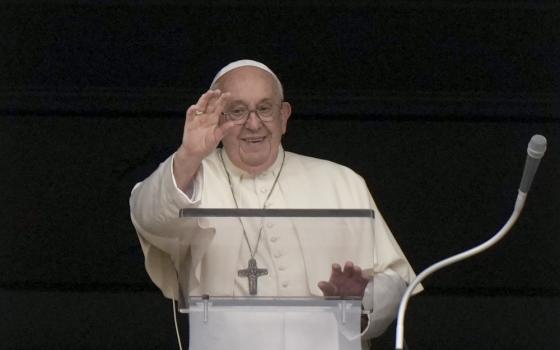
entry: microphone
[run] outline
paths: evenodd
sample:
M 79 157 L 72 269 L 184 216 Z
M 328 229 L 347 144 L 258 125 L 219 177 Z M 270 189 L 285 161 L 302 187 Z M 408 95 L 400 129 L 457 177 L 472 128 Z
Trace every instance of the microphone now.
M 445 259 L 432 265 L 423 271 L 410 283 L 401 300 L 398 312 L 396 329 L 395 350 L 404 350 L 404 322 L 405 314 L 408 302 L 415 288 L 427 277 L 431 274 L 443 268 L 478 254 L 492 246 L 504 237 L 508 233 L 515 223 L 520 215 L 525 203 L 526 197 L 540 162 L 546 150 L 547 142 L 545 137 L 541 135 L 534 135 L 531 139 L 528 145 L 526 162 L 513 212 L 508 220 L 500 230 L 491 238 L 485 242 L 473 248 Z
M 529 190 L 541 160 L 546 150 L 547 146 L 547 141 L 545 137 L 541 135 L 534 135 L 531 139 L 528 145 L 527 152 L 527 156 L 524 170 L 519 189 L 522 193 L 527 193 Z

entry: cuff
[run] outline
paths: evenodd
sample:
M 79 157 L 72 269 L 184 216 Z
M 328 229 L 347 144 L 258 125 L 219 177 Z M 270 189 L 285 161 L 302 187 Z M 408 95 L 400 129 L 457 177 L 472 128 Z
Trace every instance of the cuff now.
M 406 290 L 406 283 L 397 273 L 390 269 L 387 270 L 374 276 L 372 281 L 369 282 L 366 288 L 362 302 L 363 307 L 368 313 L 369 322 L 362 334 L 364 338 L 372 338 L 381 335 L 391 323 L 396 316 L 402 296 Z
M 195 175 L 188 188 L 186 192 L 183 192 L 177 185 L 173 171 L 173 166 L 174 162 L 175 154 L 172 155 L 169 167 L 169 171 L 171 175 L 173 189 L 189 203 L 187 204 L 194 204 L 198 203 L 201 199 L 202 188 L 203 182 L 203 164 L 201 164 L 200 168 Z

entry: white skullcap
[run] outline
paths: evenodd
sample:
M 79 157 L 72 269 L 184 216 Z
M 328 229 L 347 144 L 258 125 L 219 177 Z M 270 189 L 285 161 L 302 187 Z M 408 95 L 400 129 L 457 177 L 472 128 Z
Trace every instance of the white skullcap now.
M 222 76 L 231 71 L 238 68 L 247 66 L 254 67 L 261 69 L 271 74 L 279 86 L 281 99 L 283 99 L 283 89 L 282 85 L 280 81 L 273 71 L 267 66 L 260 62 L 248 59 L 244 59 L 232 62 L 222 68 L 215 76 L 211 84 L 211 88 L 214 87 L 218 79 L 220 79 Z

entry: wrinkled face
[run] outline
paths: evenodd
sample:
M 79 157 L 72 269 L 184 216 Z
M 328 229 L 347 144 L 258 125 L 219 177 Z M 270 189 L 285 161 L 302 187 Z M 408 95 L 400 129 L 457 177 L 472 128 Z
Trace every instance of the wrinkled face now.
M 282 136 L 286 132 L 286 127 L 291 111 L 289 103 L 281 101 L 279 88 L 274 77 L 267 72 L 258 68 L 249 66 L 235 69 L 227 73 L 219 79 L 216 87 L 223 92 L 229 92 L 231 96 L 225 110 L 226 114 L 230 111 L 241 109 L 254 110 L 272 107 L 273 119 L 264 123 L 255 112 L 251 112 L 245 122 L 234 126 L 229 130 L 222 140 L 227 155 L 236 166 L 252 174 L 257 174 L 265 170 L 273 164 L 276 159 Z M 222 124 L 227 117 L 222 116 Z

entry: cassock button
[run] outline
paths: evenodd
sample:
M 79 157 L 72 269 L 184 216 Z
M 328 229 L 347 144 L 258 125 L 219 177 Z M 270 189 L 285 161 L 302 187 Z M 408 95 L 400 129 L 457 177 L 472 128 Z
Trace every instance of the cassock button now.
M 274 243 L 275 242 L 278 240 L 278 237 L 274 236 L 270 238 L 270 241 Z
M 289 286 L 289 282 L 288 281 L 284 281 L 283 283 L 282 281 L 282 286 L 283 288 L 287 288 Z
M 281 265 L 283 266 L 279 266 L 279 270 L 281 271 L 285 271 L 287 268 L 288 267 Z
M 277 253 L 274 253 L 274 257 L 277 258 L 279 258 L 283 255 L 279 252 L 275 252 Z

